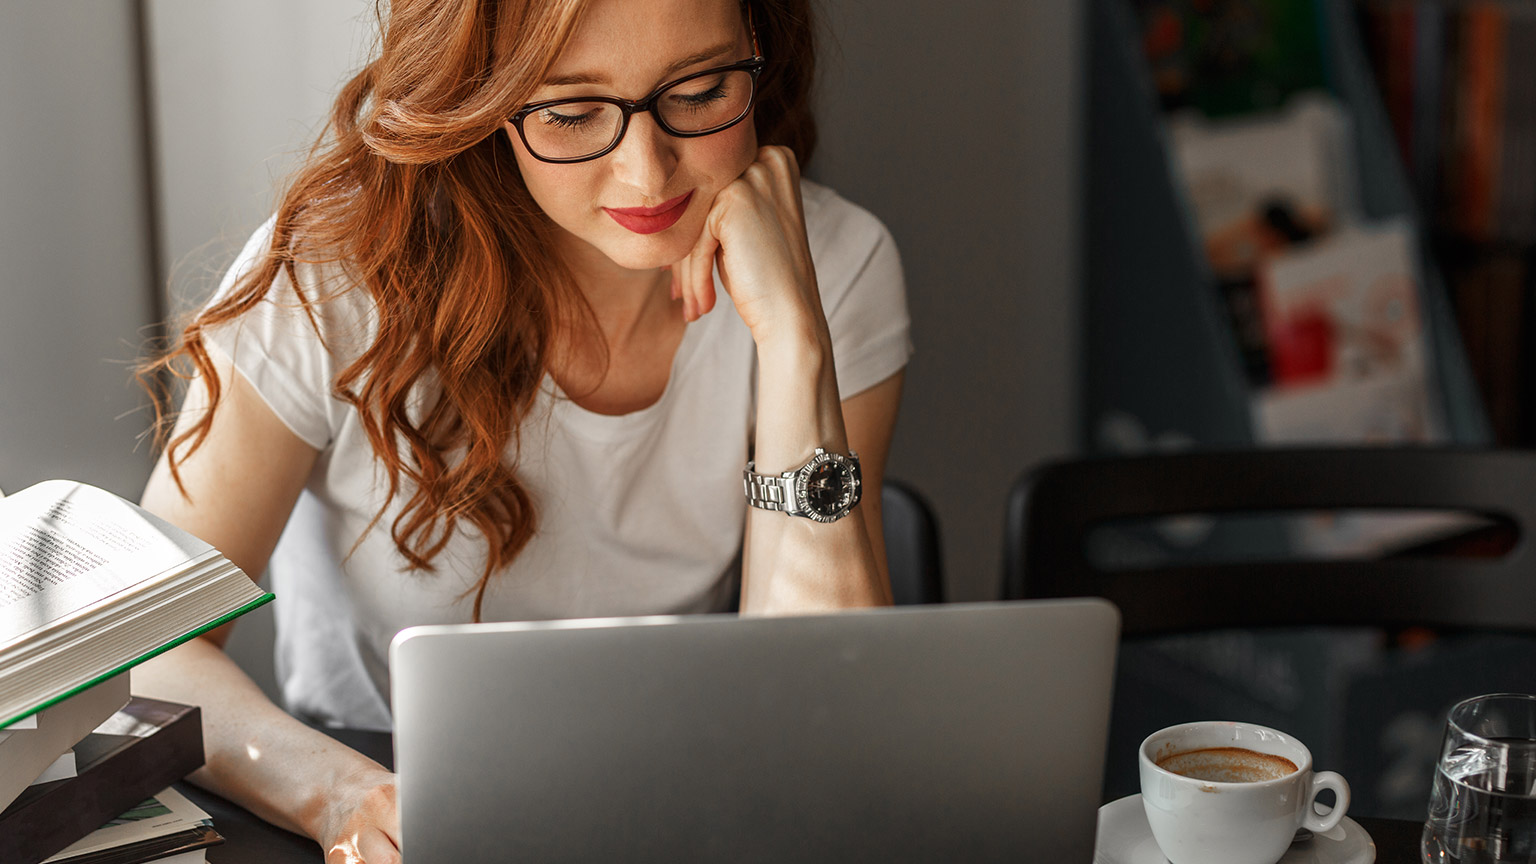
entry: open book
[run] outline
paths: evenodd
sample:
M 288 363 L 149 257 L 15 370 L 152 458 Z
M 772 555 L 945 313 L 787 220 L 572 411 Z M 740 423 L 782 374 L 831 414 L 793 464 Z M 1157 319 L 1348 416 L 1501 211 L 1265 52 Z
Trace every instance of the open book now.
M 9 727 L 132 666 L 273 599 L 215 548 L 111 493 L 77 482 L 51 479 L 0 499 L 0 730 Z

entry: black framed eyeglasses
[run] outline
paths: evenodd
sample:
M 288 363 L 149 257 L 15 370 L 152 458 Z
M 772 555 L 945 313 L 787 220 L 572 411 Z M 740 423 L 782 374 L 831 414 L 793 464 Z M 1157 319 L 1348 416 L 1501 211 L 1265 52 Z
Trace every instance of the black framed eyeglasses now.
M 698 72 L 661 85 L 644 99 L 633 101 L 607 96 L 590 96 L 540 101 L 523 106 L 509 118 L 530 154 L 540 161 L 551 163 L 574 163 L 600 158 L 615 149 L 622 140 L 633 114 L 648 111 L 663 131 L 678 138 L 700 137 L 724 131 L 745 119 L 755 100 L 757 81 L 767 61 L 760 55 L 742 61 Z

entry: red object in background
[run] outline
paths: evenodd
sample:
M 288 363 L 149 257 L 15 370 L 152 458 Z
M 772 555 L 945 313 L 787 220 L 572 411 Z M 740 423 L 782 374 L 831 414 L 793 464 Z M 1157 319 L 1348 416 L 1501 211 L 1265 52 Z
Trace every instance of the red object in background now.
M 1325 380 L 1332 373 L 1337 333 L 1333 320 L 1325 309 L 1316 306 L 1299 310 L 1269 332 L 1271 371 L 1275 385 L 1290 386 Z
M 1461 194 L 1459 204 L 1459 227 L 1475 240 L 1490 240 L 1495 233 L 1505 116 L 1507 12 L 1500 3 L 1479 2 L 1467 8 L 1464 35 L 1462 93 L 1464 116 L 1459 128 Z
M 1178 13 L 1165 7 L 1155 10 L 1144 28 L 1144 49 L 1148 57 L 1155 61 L 1175 55 L 1183 46 L 1183 22 Z

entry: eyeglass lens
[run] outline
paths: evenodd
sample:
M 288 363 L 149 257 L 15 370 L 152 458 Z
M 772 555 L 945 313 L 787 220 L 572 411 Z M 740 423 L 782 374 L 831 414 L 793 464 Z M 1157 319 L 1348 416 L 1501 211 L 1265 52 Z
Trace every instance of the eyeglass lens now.
M 624 127 L 623 111 L 618 105 L 600 101 L 582 102 L 562 102 L 533 111 L 523 120 L 522 130 L 527 146 L 540 157 L 552 159 L 575 159 L 600 153 L 616 141 Z M 732 124 L 746 113 L 752 97 L 753 77 L 747 70 L 729 70 L 680 81 L 660 93 L 655 104 L 655 113 L 668 131 L 693 135 L 711 132 Z

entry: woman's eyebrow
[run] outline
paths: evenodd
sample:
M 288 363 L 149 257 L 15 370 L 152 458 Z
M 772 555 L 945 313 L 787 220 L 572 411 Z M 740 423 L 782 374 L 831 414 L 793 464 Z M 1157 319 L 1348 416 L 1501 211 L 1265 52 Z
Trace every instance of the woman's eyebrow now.
M 663 79 L 687 67 L 718 58 L 735 50 L 738 43 L 733 41 L 696 52 L 669 65 L 663 72 Z M 604 76 L 587 73 L 575 73 L 551 77 L 542 82 L 546 86 L 561 86 L 583 84 L 608 84 L 608 79 Z

